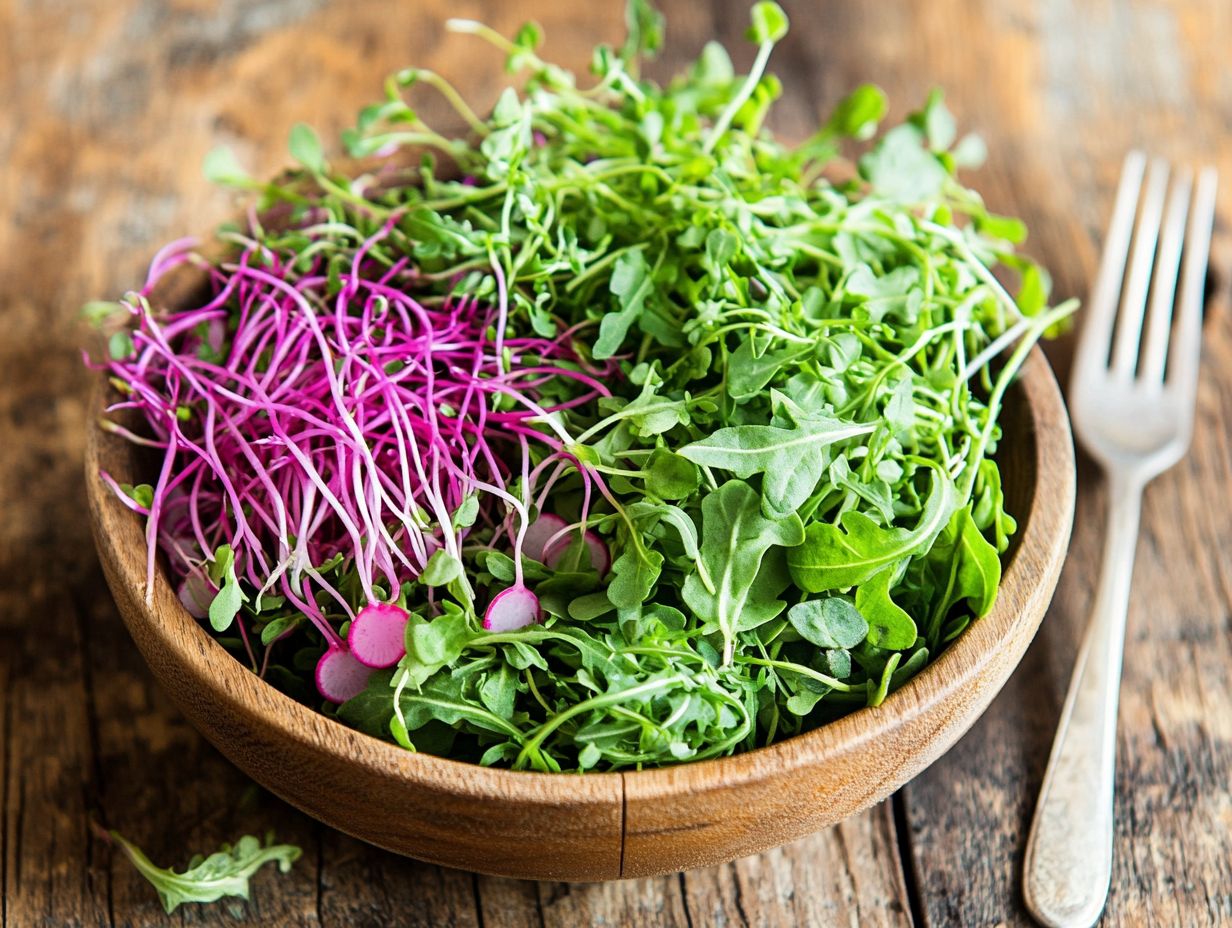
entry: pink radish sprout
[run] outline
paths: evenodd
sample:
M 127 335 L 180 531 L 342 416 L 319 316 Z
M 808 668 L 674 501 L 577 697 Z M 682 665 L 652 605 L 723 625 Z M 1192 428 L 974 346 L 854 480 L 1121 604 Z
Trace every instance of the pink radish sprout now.
M 174 242 L 156 255 L 144 289 L 124 303 L 133 316 L 132 352 L 105 365 L 123 393 L 108 413 L 137 415 L 145 425 L 108 423 L 110 430 L 152 448 L 159 461 L 148 509 L 134 502 L 109 476 L 101 475 L 123 501 L 148 519 L 147 597 L 152 594 L 156 549 L 163 549 L 183 604 L 195 615 L 205 615 L 217 590 L 200 582 L 201 566 L 229 544 L 237 581 L 252 593 L 276 594 L 308 618 L 328 648 L 318 667 L 318 686 L 328 699 L 350 691 L 363 665 L 390 666 L 401 657 L 401 630 L 407 614 L 379 603 L 419 576 L 438 549 L 459 560 L 467 534 L 481 530 L 487 545 L 510 544 L 517 564 L 516 584 L 493 599 L 485 620 L 507 629 L 538 619 L 538 600 L 522 584 L 521 552 L 542 561 L 552 553 L 544 546 L 566 523 L 553 515 L 530 523 L 529 514 L 568 468 L 582 474 L 587 510 L 593 481 L 607 495 L 601 480 L 566 453 L 573 441 L 558 413 L 604 396 L 616 362 L 587 362 L 574 352 L 571 330 L 549 338 L 509 330 L 509 295 L 499 261 L 492 260 L 496 306 L 467 295 L 429 298 L 408 259 L 381 263 L 373 250 L 396 227 L 397 215 L 355 246 L 346 266 L 326 268 L 323 248 L 307 261 L 236 234 L 239 250 L 227 263 L 211 265 L 193 253 L 191 241 Z M 167 312 L 149 306 L 163 275 L 187 262 L 205 268 L 209 291 L 193 307 Z M 472 523 L 455 527 L 452 516 L 474 495 L 481 504 Z M 605 572 L 609 559 L 601 540 L 587 538 L 592 564 Z M 340 555 L 355 585 L 344 590 L 338 574 L 320 569 Z M 310 211 L 302 231 L 311 237 L 322 218 Z M 242 611 L 235 619 L 246 642 L 251 618 Z M 468 606 L 469 582 L 461 577 L 459 598 Z M 337 629 L 351 620 L 349 649 Z

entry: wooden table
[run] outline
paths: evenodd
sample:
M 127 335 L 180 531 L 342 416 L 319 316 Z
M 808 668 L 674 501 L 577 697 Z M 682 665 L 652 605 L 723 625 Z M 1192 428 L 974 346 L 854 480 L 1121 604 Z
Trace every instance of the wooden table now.
M 301 119 L 335 131 L 378 92 L 384 73 L 411 62 L 441 70 L 483 107 L 497 95 L 501 63 L 473 40 L 443 34 L 449 15 L 478 17 L 508 33 L 529 16 L 546 27 L 548 53 L 581 70 L 593 43 L 622 36 L 620 3 L 474 0 L 332 3 L 321 0 L 50 0 L 0 4 L 0 409 L 0 918 L 4 925 L 164 924 L 154 892 L 89 829 L 91 818 L 132 836 L 158 861 L 177 864 L 245 831 L 272 829 L 305 850 L 290 876 L 259 875 L 251 903 L 182 909 L 182 922 L 316 925 L 845 924 L 993 925 L 1026 923 L 1018 888 L 1026 829 L 1091 593 L 1102 531 L 1103 496 L 1092 467 L 1084 460 L 1072 553 L 1052 611 L 1021 668 L 972 734 L 889 803 L 798 844 L 715 869 L 646 881 L 600 885 L 528 884 L 448 871 L 391 856 L 324 828 L 254 788 L 201 739 L 159 693 L 121 627 L 97 565 L 87 529 L 81 467 L 89 373 L 80 366 L 78 305 L 137 285 L 151 252 L 165 239 L 210 229 L 234 204 L 200 180 L 201 157 L 226 142 L 258 177 L 284 164 L 287 129 Z M 1123 152 L 1135 145 L 1182 160 L 1213 160 L 1224 175 L 1220 215 L 1232 217 L 1232 5 L 1214 0 L 1023 2 L 786 2 L 794 29 L 772 62 L 787 87 L 775 126 L 802 136 L 849 87 L 872 79 L 889 91 L 897 117 L 941 84 L 963 125 L 980 129 L 990 146 L 990 165 L 970 177 L 996 210 L 1025 216 L 1033 232 L 1029 248 L 1052 269 L 1058 296 L 1086 295 Z M 1225 315 L 1232 243 L 1222 225 L 1215 246 L 1204 376 L 1193 452 L 1147 492 L 1122 699 L 1116 857 L 1108 924 L 1204 925 L 1232 919 L 1232 553 L 1232 344 Z M 670 48 L 655 70 L 662 75 L 715 37 L 744 55 L 745 2 L 667 2 Z M 1052 350 L 1058 368 L 1066 367 L 1066 341 Z

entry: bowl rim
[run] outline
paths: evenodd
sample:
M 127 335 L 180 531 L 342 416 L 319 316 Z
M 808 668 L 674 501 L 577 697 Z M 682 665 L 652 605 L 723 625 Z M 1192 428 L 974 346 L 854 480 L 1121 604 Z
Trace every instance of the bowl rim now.
M 122 505 L 98 476 L 104 462 L 132 466 L 134 448 L 121 438 L 96 426 L 111 389 L 104 375 L 97 380 L 92 399 L 85 463 L 90 509 L 98 546 L 141 546 L 140 557 L 112 557 L 122 585 L 149 633 L 183 664 L 178 670 L 210 683 L 211 699 L 239 712 L 266 709 L 262 722 L 270 735 L 332 754 L 336 760 L 365 765 L 371 774 L 432 786 L 458 797 L 491 798 L 542 805 L 608 805 L 634 787 L 640 799 L 727 788 L 763 778 L 768 764 L 781 774 L 829 758 L 846 756 L 869 741 L 885 737 L 977 676 L 983 653 L 1013 637 L 1028 604 L 1004 592 L 1017 587 L 1038 596 L 1039 578 L 1058 571 L 1066 549 L 1074 507 L 1076 479 L 1069 421 L 1054 375 L 1041 349 L 1035 346 L 1012 388 L 1023 393 L 1027 424 L 1035 439 L 1035 480 L 1027 511 L 1015 514 L 1020 526 L 1016 544 L 1004 565 L 999 598 L 990 613 L 972 623 L 932 661 L 876 707 L 862 707 L 810 731 L 737 754 L 662 767 L 575 775 L 491 767 L 412 751 L 363 733 L 296 701 L 259 678 L 221 646 L 181 605 L 160 563 L 151 600 L 145 598 L 145 534 L 138 515 Z M 117 481 L 127 476 L 120 467 L 112 468 Z

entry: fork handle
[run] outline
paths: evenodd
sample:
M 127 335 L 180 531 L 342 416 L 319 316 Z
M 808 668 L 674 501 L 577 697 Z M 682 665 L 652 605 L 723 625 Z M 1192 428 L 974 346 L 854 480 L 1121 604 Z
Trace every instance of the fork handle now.
M 1091 616 L 1078 656 L 1039 797 L 1026 852 L 1023 886 L 1026 904 L 1038 921 L 1049 928 L 1087 928 L 1097 922 L 1104 908 L 1111 880 L 1117 711 L 1127 612 L 1141 507 L 1142 481 L 1121 475 L 1110 480 L 1109 507 L 1102 570 Z

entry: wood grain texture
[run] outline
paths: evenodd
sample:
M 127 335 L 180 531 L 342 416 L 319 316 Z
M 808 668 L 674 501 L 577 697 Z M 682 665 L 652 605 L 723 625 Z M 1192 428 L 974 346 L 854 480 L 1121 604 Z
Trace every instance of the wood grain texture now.
M 476 878 L 391 856 L 321 827 L 265 794 L 245 799 L 245 779 L 202 741 L 157 689 L 120 626 L 88 538 L 80 473 L 90 379 L 78 363 L 77 305 L 131 287 L 160 241 L 209 226 L 233 209 L 229 197 L 200 184 L 199 160 L 214 143 L 231 143 L 254 174 L 273 172 L 284 162 L 286 130 L 299 119 L 336 129 L 379 90 L 379 74 L 412 61 L 444 71 L 482 103 L 495 98 L 500 68 L 438 27 L 448 15 L 478 16 L 507 31 L 529 16 L 546 26 L 549 52 L 577 67 L 593 41 L 619 35 L 619 3 L 266 0 L 54 0 L 0 4 L 0 407 L 0 923 L 18 925 L 166 925 L 155 896 L 126 863 L 91 839 L 83 817 L 90 814 L 142 841 L 159 861 L 174 863 L 247 827 L 271 827 L 306 850 L 290 876 L 258 875 L 251 905 L 181 911 L 189 924 L 390 924 L 909 924 L 911 910 L 927 925 L 1026 924 L 1016 893 L 1022 844 L 1095 574 L 1103 499 L 1092 469 L 1082 460 L 1072 555 L 1050 616 L 1017 673 L 972 734 L 902 792 L 898 832 L 885 805 L 779 851 L 674 878 L 582 886 Z M 990 144 L 990 165 L 970 176 L 995 209 L 1025 216 L 1033 230 L 1029 249 L 1049 265 L 1059 294 L 1085 296 L 1124 149 L 1135 143 L 1179 160 L 1211 160 L 1232 178 L 1232 87 L 1227 66 L 1232 6 L 1207 0 L 1047 0 L 1037 3 L 885 0 L 784 0 L 794 29 L 772 64 L 787 86 L 775 127 L 802 132 L 859 80 L 882 83 L 900 115 L 939 82 L 964 127 L 978 128 Z M 1232 390 L 1226 296 L 1232 241 L 1222 225 L 1214 247 L 1215 289 L 1194 451 L 1147 493 L 1122 704 L 1117 860 L 1107 922 L 1118 925 L 1202 925 L 1229 922 L 1232 750 L 1229 641 Z M 746 3 L 666 1 L 673 51 L 654 68 L 660 75 L 711 36 L 738 44 Z M 1232 216 L 1232 184 L 1224 182 L 1219 216 Z M 900 839 L 909 864 L 906 887 L 898 864 Z M 1063 370 L 1067 342 L 1050 353 Z
M 990 145 L 990 164 L 980 174 L 980 188 L 992 208 L 1023 216 L 1032 232 L 1029 250 L 1053 271 L 1057 295 L 1087 297 L 1125 150 L 1138 146 L 1182 164 L 1215 163 L 1223 181 L 1212 260 L 1204 363 L 1193 449 L 1183 462 L 1147 489 L 1134 581 L 1121 697 L 1114 872 L 1106 925 L 1211 925 L 1232 921 L 1232 876 L 1229 872 L 1232 767 L 1229 617 L 1232 610 L 1230 467 L 1228 285 L 1232 246 L 1226 219 L 1232 212 L 1232 92 L 1224 54 L 1232 33 L 1232 8 L 1198 1 L 1162 3 L 936 3 L 919 19 L 897 5 L 877 21 L 917 26 L 909 73 L 890 45 L 867 48 L 852 77 L 890 81 L 891 72 L 922 84 L 942 84 L 964 123 L 979 127 Z M 1104 518 L 1103 488 L 1095 465 L 1082 458 L 1072 549 L 1049 616 L 1019 670 L 969 737 L 903 791 L 913 867 L 928 925 L 1029 925 L 1018 889 L 1027 831 L 1098 573 Z M 1063 341 L 1050 352 L 1064 378 L 1070 345 Z M 855 13 L 853 30 L 874 29 L 872 10 Z

